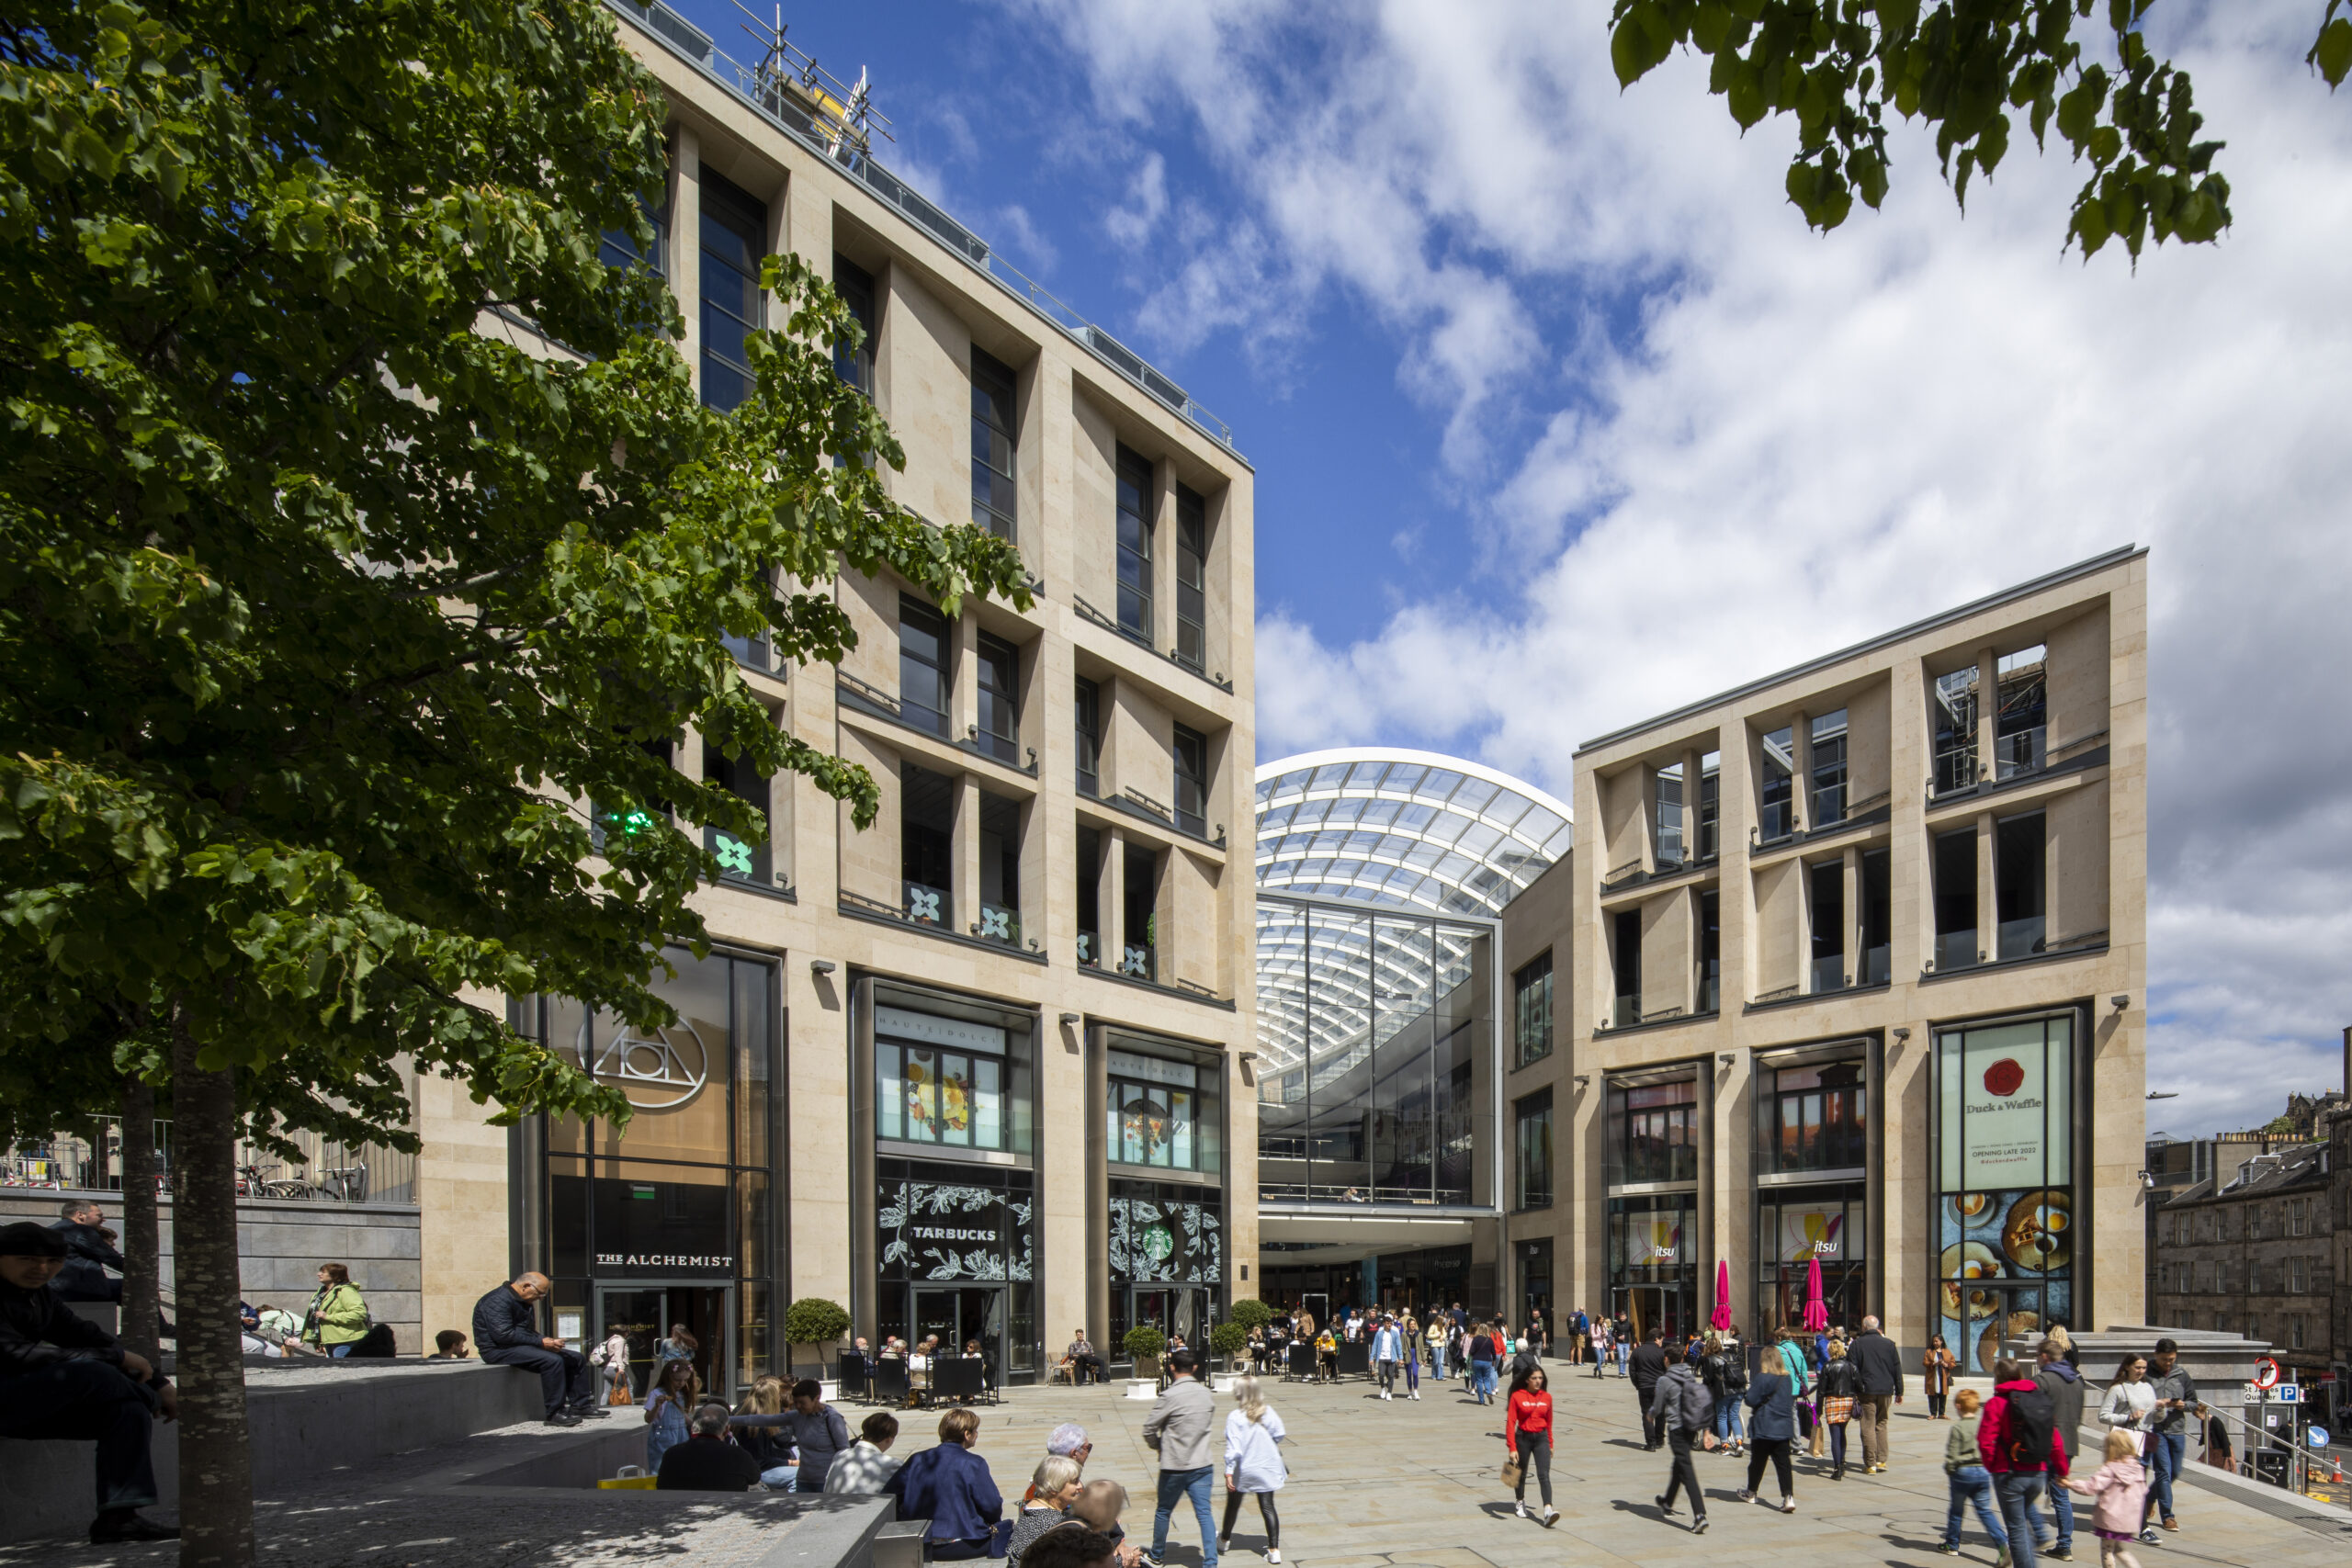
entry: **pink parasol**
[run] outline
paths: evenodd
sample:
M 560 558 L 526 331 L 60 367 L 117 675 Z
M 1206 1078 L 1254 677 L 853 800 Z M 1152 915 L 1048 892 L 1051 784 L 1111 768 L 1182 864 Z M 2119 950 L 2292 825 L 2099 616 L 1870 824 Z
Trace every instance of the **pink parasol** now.
M 1719 1260 L 1718 1272 L 1715 1290 L 1715 1304 L 1709 1323 L 1717 1333 L 1732 1329 L 1734 1319 L 1729 1303 L 1730 1280 L 1727 1260 Z
M 1803 1325 L 1808 1332 L 1818 1333 L 1826 1331 L 1828 1325 L 1828 1317 L 1823 1294 L 1823 1279 L 1818 1257 L 1809 1260 L 1807 1280 L 1807 1302 L 1804 1312 Z

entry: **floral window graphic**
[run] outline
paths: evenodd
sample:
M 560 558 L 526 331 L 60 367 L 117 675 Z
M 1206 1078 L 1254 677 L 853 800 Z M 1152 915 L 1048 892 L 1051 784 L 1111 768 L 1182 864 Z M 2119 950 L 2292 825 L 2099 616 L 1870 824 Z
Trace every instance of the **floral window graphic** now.
M 1216 1284 L 1223 1280 L 1221 1223 L 1215 1205 L 1185 1201 L 1170 1201 L 1114 1195 L 1110 1199 L 1108 1263 L 1114 1280 Z
M 884 1273 L 929 1280 L 1029 1281 L 1033 1277 L 1032 1226 L 1034 1198 L 981 1186 L 910 1181 L 883 1182 L 877 1216 L 880 1242 L 879 1264 Z

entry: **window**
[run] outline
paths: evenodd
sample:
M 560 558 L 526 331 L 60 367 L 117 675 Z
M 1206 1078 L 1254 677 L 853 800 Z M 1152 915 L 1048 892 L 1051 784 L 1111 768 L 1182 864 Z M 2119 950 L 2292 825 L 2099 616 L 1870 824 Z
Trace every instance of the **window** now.
M 985 1149 L 1005 1148 L 1012 1117 L 1008 1115 L 1007 1061 L 1003 1055 L 945 1048 L 880 1037 L 878 1031 L 876 1045 L 877 1133 L 884 1139 Z
M 1678 1082 L 1634 1087 L 1612 1084 L 1609 1091 L 1610 1185 L 1616 1186 L 1657 1182 L 1684 1182 L 1697 1179 L 1696 1083 L 1685 1078 Z
M 1117 563 L 1118 585 L 1117 623 L 1122 629 L 1149 645 L 1152 637 L 1152 538 L 1154 528 L 1151 507 L 1153 478 L 1151 463 L 1122 446 L 1116 453 Z
M 1767 1141 L 1772 1170 L 1782 1173 L 1861 1168 L 1867 1162 L 1867 1096 L 1862 1062 L 1848 1062 L 1769 1070 L 1766 1090 L 1770 1097 Z
M 1696 819 L 1697 857 L 1702 860 L 1713 860 L 1719 852 L 1720 778 L 1720 751 L 1709 751 L 1702 756 Z
M 1076 679 L 1074 692 L 1074 722 L 1077 756 L 1077 787 L 1080 795 L 1099 798 L 1100 791 L 1101 695 L 1097 682 L 1081 677 Z
M 1514 1208 L 1521 1209 L 1549 1208 L 1553 1201 L 1552 1091 L 1548 1089 L 1516 1101 L 1516 1179 Z
M 2211 1293 L 2216 1290 L 2213 1266 L 2210 1261 L 2200 1262 L 2196 1266 L 2200 1293 Z
M 1205 808 L 1208 796 L 1208 753 L 1206 738 L 1179 724 L 1173 727 L 1173 760 L 1175 792 L 1175 821 L 1179 829 L 1205 838 L 1206 832 Z
M 1683 858 L 1682 809 L 1683 800 L 1683 775 L 1681 763 L 1657 769 L 1655 779 L 1655 861 L 1660 866 L 1679 865 Z
M 1696 1010 L 1700 1013 L 1719 1012 L 1721 1005 L 1721 950 L 1720 892 L 1712 888 L 1701 892 L 1698 897 L 1698 930 L 1699 944 Z
M 2040 645 L 2001 657 L 1998 662 L 1998 704 L 1996 739 L 1996 777 L 2003 778 L 2040 770 L 2046 761 L 2047 668 L 2044 647 Z
M 1014 472 L 1017 438 L 1015 377 L 1010 368 L 978 346 L 972 347 L 970 364 L 972 412 L 971 425 L 972 519 L 974 525 L 1007 541 L 1016 540 L 1017 510 Z
M 700 273 L 702 353 L 702 401 L 717 409 L 733 410 L 750 395 L 755 379 L 744 346 L 751 334 L 764 325 L 763 300 L 760 287 L 760 263 L 766 252 L 767 207 L 705 164 L 700 175 Z
M 1759 800 L 1759 840 L 1769 841 L 1787 836 L 1794 830 L 1792 809 L 1792 729 L 1786 727 L 1763 736 L 1761 746 L 1762 780 Z
M 953 920 L 953 831 L 958 780 L 906 761 L 901 765 L 901 846 L 904 908 L 908 919 L 948 928 Z
M 1159 973 L 1156 915 L 1159 867 L 1156 852 L 1131 843 L 1124 849 L 1124 898 L 1120 973 L 1135 979 L 1156 980 Z
M 1845 988 L 1844 947 L 1844 867 L 1842 858 L 1815 863 L 1806 867 L 1811 922 L 1811 991 L 1817 994 Z
M 2289 1316 L 2289 1347 L 2292 1349 L 2300 1350 L 2304 1348 L 2307 1330 L 2307 1315 L 2301 1314 L 2295 1314 Z
M 1860 955 L 1858 985 L 1873 986 L 1888 983 L 1891 977 L 1891 851 L 1884 849 L 1866 850 L 1860 856 L 1860 908 L 1859 915 Z
M 1641 921 L 1638 910 L 1624 910 L 1613 915 L 1611 921 L 1615 1010 L 1612 1023 L 1620 1027 L 1640 1021 L 1641 1003 Z
M 1550 1054 L 1553 1047 L 1553 1002 L 1554 976 L 1552 953 L 1547 952 L 1518 971 L 1513 976 L 1515 1066 L 1523 1066 Z
M 1114 1163 L 1185 1169 L 1200 1168 L 1205 1111 L 1214 1116 L 1213 1100 L 1202 1095 L 1198 1069 L 1189 1065 L 1116 1050 L 1109 1051 L 1110 1069 L 1107 1080 L 1106 1131 L 1107 1158 Z
M 978 741 L 983 751 L 1005 762 L 1018 764 L 1020 654 L 1012 645 L 983 632 L 977 640 Z
M 980 890 L 977 936 L 1018 948 L 1022 943 L 1020 874 L 1023 808 L 1020 801 L 980 792 L 978 816 Z
M 1978 669 L 1974 665 L 1938 677 L 1933 681 L 1933 742 L 1934 789 L 1939 794 L 1972 787 L 1977 781 Z
M 876 287 L 873 276 L 836 253 L 833 264 L 833 286 L 862 333 L 854 343 L 848 336 L 836 341 L 834 347 L 835 370 L 839 379 L 872 398 L 874 392 L 873 371 L 876 339 Z
M 900 717 L 911 726 L 944 737 L 950 733 L 948 716 L 952 654 L 948 624 L 931 606 L 901 594 L 899 612 Z
M 1979 961 L 1977 925 L 1977 830 L 1972 826 L 1936 835 L 1933 844 L 1934 897 L 1937 937 L 1936 969 L 1942 971 L 1969 966 Z
M 1811 719 L 1811 790 L 1808 828 L 1816 829 L 1844 821 L 1849 810 L 1847 710 L 1843 709 Z
M 2301 1256 L 2289 1259 L 2287 1267 L 2289 1293 L 2304 1294 L 2309 1290 L 2309 1260 Z
M 1997 820 L 1995 827 L 1995 886 L 1997 924 L 1997 953 L 2003 959 L 2022 957 L 2043 951 L 2045 944 L 2045 869 L 2044 817 L 2038 812 Z
M 706 845 L 719 862 L 722 877 L 767 884 L 772 881 L 771 846 L 766 834 L 757 845 L 715 826 L 706 828 Z M 770 820 L 770 781 L 759 775 L 747 759 L 728 757 L 714 747 L 706 747 L 706 781 L 750 805 L 763 824 Z
M 1082 826 L 1078 829 L 1076 866 L 1077 944 L 1078 961 L 1083 966 L 1101 968 L 1102 945 L 1100 914 L 1100 885 L 1102 869 L 1102 834 L 1097 829 Z
M 1204 498 L 1180 483 L 1175 488 L 1177 532 L 1177 652 L 1179 659 L 1197 672 L 1205 670 L 1205 507 Z

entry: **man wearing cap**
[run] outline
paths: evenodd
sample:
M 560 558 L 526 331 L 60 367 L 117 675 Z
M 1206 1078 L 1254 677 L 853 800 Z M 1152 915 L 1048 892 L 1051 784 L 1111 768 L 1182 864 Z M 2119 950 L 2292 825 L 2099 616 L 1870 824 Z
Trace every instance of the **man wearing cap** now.
M 64 1237 L 34 1223 L 21 1222 L 0 1227 L 0 1437 L 34 1440 L 96 1440 L 96 1515 L 89 1532 L 94 1544 L 176 1539 L 177 1529 L 150 1522 L 137 1511 L 158 1501 L 150 1450 L 153 1416 L 176 1417 L 176 1393 L 146 1359 L 122 1349 L 110 1334 L 68 1309 L 47 1287 L 64 1267 L 69 1254 Z

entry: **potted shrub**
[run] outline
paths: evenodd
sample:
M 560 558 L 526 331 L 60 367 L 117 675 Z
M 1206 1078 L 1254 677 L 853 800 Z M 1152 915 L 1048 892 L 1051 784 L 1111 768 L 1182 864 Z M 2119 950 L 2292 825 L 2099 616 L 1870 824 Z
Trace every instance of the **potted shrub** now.
M 1134 1362 L 1133 1375 L 1137 1379 L 1157 1378 L 1159 1374 L 1159 1359 L 1166 1348 L 1166 1338 L 1159 1330 L 1148 1325 L 1139 1325 L 1128 1330 L 1122 1339 L 1122 1348 Z
M 845 1310 L 834 1302 L 820 1298 L 805 1298 L 792 1302 L 786 1311 L 783 1328 L 789 1365 L 794 1348 L 807 1343 L 819 1350 L 818 1377 L 830 1383 L 831 1369 L 824 1364 L 824 1349 L 837 1346 L 850 1329 L 851 1320 Z
M 1211 1348 L 1227 1359 L 1227 1371 L 1237 1371 L 1249 1344 L 1249 1331 L 1237 1320 L 1229 1319 L 1216 1325 L 1210 1336 Z
M 1272 1308 L 1261 1300 L 1250 1298 L 1235 1303 L 1228 1320 L 1240 1325 L 1246 1333 L 1266 1326 L 1272 1321 L 1275 1314 Z

